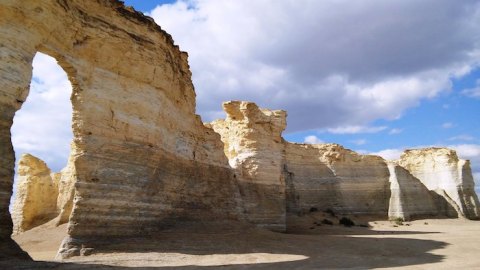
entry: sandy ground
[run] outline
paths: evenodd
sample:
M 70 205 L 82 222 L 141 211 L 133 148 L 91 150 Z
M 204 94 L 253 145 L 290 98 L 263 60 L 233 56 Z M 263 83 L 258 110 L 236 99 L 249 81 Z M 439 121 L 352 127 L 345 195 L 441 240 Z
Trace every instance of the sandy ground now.
M 343 226 L 322 224 L 322 219 L 328 219 L 337 224 L 339 219 L 324 213 L 314 213 L 301 217 L 293 217 L 289 219 L 289 230 L 287 234 L 275 233 L 246 226 L 233 226 L 226 228 L 203 226 L 176 228 L 147 239 L 126 239 L 100 247 L 94 255 L 74 258 L 61 263 L 57 262 L 39 262 L 35 264 L 16 262 L 0 262 L 0 269 L 124 269 L 132 267 L 136 269 L 198 269 L 202 268 L 231 269 L 388 269 L 480 269 L 480 221 L 471 221 L 456 219 L 419 220 L 398 225 L 389 221 L 363 221 L 350 217 L 358 224 L 369 225 L 370 227 L 355 226 L 348 228 Z M 36 228 L 15 237 L 16 242 L 36 260 L 52 261 L 66 231 L 65 225 L 57 228 L 50 225 Z

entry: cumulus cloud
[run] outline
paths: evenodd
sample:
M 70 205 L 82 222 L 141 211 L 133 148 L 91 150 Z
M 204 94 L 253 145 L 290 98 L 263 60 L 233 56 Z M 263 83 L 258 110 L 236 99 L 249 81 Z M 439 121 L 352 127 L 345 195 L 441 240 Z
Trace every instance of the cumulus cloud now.
M 318 137 L 314 135 L 309 135 L 311 136 L 306 136 L 304 140 L 305 143 L 312 144 L 322 144 L 325 142 L 319 138 Z
M 434 97 L 451 89 L 451 79 L 468 73 L 478 63 L 479 47 L 480 3 L 472 0 L 461 1 L 437 0 L 415 1 L 411 0 L 383 1 L 379 0 L 353 1 L 282 1 L 266 0 L 250 1 L 184 0 L 172 4 L 159 6 L 150 13 L 157 23 L 170 33 L 183 50 L 188 51 L 198 98 L 198 111 L 206 121 L 219 116 L 221 101 L 234 99 L 255 101 L 263 107 L 287 109 L 289 113 L 289 125 L 287 131 L 333 128 L 360 125 L 366 126 L 376 119 L 397 119 L 408 108 L 418 105 L 421 100 Z
M 61 170 L 66 164 L 70 150 L 70 143 L 73 137 L 71 125 L 72 111 L 72 107 L 70 99 L 72 88 L 66 74 L 61 67 L 57 64 L 55 59 L 44 54 L 38 53 L 35 57 L 33 63 L 33 77 L 30 88 L 30 91 L 26 101 L 15 115 L 13 125 L 11 129 L 12 135 L 12 140 L 17 160 L 19 159 L 22 153 L 30 153 L 40 158 L 46 162 L 52 170 L 57 171 Z

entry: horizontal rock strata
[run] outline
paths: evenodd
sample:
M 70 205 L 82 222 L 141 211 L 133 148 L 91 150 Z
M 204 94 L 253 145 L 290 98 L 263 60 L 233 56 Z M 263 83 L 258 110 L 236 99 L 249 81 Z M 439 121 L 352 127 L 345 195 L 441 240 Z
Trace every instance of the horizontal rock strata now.
M 75 167 L 72 162 L 74 155 L 71 156 L 67 165 L 60 173 L 52 173 L 45 162 L 34 156 L 29 154 L 23 154 L 19 162 L 18 169 L 18 177 L 15 188 L 16 192 L 13 199 L 13 209 L 12 213 L 13 227 L 13 235 L 18 234 L 56 218 L 56 225 L 64 224 L 69 220 L 73 207 L 73 202 L 75 191 Z M 75 153 L 75 149 L 73 149 L 72 153 Z
M 227 119 L 215 121 L 209 124 L 221 137 L 224 144 L 224 150 L 235 173 L 245 211 L 246 218 L 259 226 L 279 231 L 285 231 L 286 202 L 285 197 L 285 182 L 283 172 L 284 146 L 281 134 L 286 126 L 286 113 L 281 111 L 260 110 L 255 103 L 233 101 L 224 103 L 223 107 L 227 115 Z
M 18 169 L 18 176 L 12 214 L 13 226 L 13 234 L 17 234 L 25 231 L 42 224 L 56 217 L 57 213 L 57 207 L 58 188 L 57 184 L 53 179 L 50 171 L 45 162 L 29 154 L 23 154 L 19 162 Z
M 224 109 L 227 115 L 226 119 L 215 121 L 209 125 L 220 134 L 224 145 L 224 151 L 236 173 L 246 211 L 247 217 L 251 222 L 264 227 L 282 223 L 282 219 L 275 219 L 284 213 L 281 207 L 285 205 L 286 212 L 299 214 L 314 210 L 332 211 L 339 214 L 364 215 L 406 219 L 421 217 L 448 217 L 465 216 L 472 219 L 478 218 L 478 199 L 474 191 L 474 184 L 468 161 L 459 160 L 453 150 L 441 149 L 407 150 L 401 160 L 389 162 L 378 156 L 362 155 L 336 144 L 320 144 L 316 145 L 289 143 L 281 137 L 286 121 L 286 113 L 282 111 L 274 111 L 259 108 L 251 102 L 232 101 L 224 103 Z
M 361 155 L 336 144 L 324 144 L 314 145 L 286 143 L 286 151 L 285 170 L 287 182 L 288 206 L 291 212 L 303 212 L 315 209 L 324 211 L 330 209 L 336 213 L 347 214 L 374 215 L 387 216 L 390 195 L 389 172 L 386 163 L 382 158 L 375 156 Z
M 403 153 L 398 163 L 424 184 L 428 190 L 434 191 L 444 197 L 457 212 L 458 216 L 474 219 L 480 218 L 480 204 L 474 188 L 474 183 L 469 161 L 459 159 L 455 151 L 450 149 L 442 148 L 428 148 L 422 149 L 407 150 Z
M 388 215 L 390 219 L 410 220 L 414 218 L 429 217 L 456 217 L 457 215 L 454 209 L 445 198 L 433 191 L 429 191 L 420 180 L 415 177 L 408 171 L 393 161 L 387 163 L 390 173 L 391 195 Z
M 249 102 L 230 102 L 223 104 L 228 118 L 204 125 L 195 112 L 195 95 L 186 54 L 174 45 L 172 38 L 150 19 L 114 0 L 83 1 L 79 0 L 3 0 L 0 4 L 0 206 L 0 255 L 26 257 L 11 240 L 13 224 L 8 210 L 14 173 L 14 158 L 10 130 L 15 112 L 20 109 L 28 94 L 32 71 L 32 60 L 37 51 L 55 57 L 72 82 L 73 131 L 74 137 L 69 164 L 61 174 L 51 176 L 46 166 L 37 166 L 42 173 L 30 173 L 45 183 L 44 187 L 60 194 L 53 200 L 45 201 L 46 208 L 33 211 L 33 222 L 56 208 L 59 223 L 69 221 L 68 233 L 58 257 L 74 256 L 93 249 L 101 241 L 108 241 L 113 237 L 147 236 L 165 228 L 187 222 L 201 223 L 245 220 L 275 230 L 285 230 L 286 211 L 297 213 L 315 208 L 328 208 L 343 213 L 387 216 L 390 205 L 392 215 L 412 216 L 421 213 L 450 212 L 448 207 L 435 210 L 432 204 L 438 206 L 435 197 L 420 207 L 411 201 L 428 194 L 426 190 L 418 186 L 420 181 L 428 190 L 437 192 L 461 217 L 478 218 L 479 208 L 469 163 L 458 159 L 453 151 L 445 149 L 408 150 L 398 162 L 399 167 L 388 168 L 386 161 L 379 157 L 358 154 L 335 144 L 319 145 L 290 144 L 280 136 L 286 125 L 286 112 L 261 109 Z M 13 217 L 21 217 L 16 224 L 28 224 L 18 210 Z M 35 185 L 24 190 L 37 190 Z M 40 194 L 34 200 L 42 201 Z
M 75 153 L 71 161 L 75 190 L 68 232 L 70 237 L 61 251 L 76 256 L 81 251 L 74 245 L 87 237 L 90 245 L 95 246 L 95 237 L 145 235 L 179 222 L 192 220 L 209 221 L 239 219 L 243 212 L 240 208 L 238 189 L 218 134 L 205 127 L 195 112 L 195 96 L 186 54 L 173 44 L 173 39 L 149 18 L 123 6 L 122 2 L 111 0 L 86 1 L 47 0 L 43 1 L 29 0 L 21 1 L 7 0 L 1 2 L 0 33 L 0 164 L 0 239 L 0 252 L 6 247 L 13 229 L 8 209 L 12 186 L 14 158 L 9 131 L 15 111 L 19 109 L 27 97 L 32 73 L 32 59 L 37 51 L 53 56 L 66 72 L 72 84 L 73 128 Z

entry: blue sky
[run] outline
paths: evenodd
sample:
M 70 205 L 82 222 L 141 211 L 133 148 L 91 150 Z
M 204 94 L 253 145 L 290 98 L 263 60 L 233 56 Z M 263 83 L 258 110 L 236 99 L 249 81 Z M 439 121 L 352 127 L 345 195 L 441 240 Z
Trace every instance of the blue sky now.
M 336 142 L 359 152 L 380 154 L 386 158 L 397 158 L 404 149 L 429 146 L 446 146 L 456 149 L 461 157 L 471 160 L 476 179 L 480 181 L 480 4 L 472 0 L 455 1 L 445 0 L 406 1 L 402 0 L 326 1 L 279 1 L 269 0 L 247 1 L 192 0 L 187 1 L 154 1 L 126 0 L 126 4 L 154 18 L 157 23 L 170 34 L 183 51 L 187 51 L 197 94 L 197 111 L 205 122 L 224 117 L 220 103 L 229 100 L 252 100 L 264 108 L 288 110 L 288 127 L 283 136 L 288 140 L 296 142 Z M 68 80 L 48 57 L 38 56 L 34 63 L 34 83 L 24 108 L 17 114 L 12 132 L 16 153 L 29 152 L 43 158 L 56 172 L 66 164 L 71 133 L 69 120 L 70 112 Z M 24 126 L 32 120 L 39 124 L 55 119 L 51 124 Z M 37 142 L 29 134 L 39 134 Z
M 150 11 L 152 10 L 159 5 L 175 3 L 175 0 L 128 0 L 124 0 L 125 5 L 134 7 L 137 10 L 145 13 Z

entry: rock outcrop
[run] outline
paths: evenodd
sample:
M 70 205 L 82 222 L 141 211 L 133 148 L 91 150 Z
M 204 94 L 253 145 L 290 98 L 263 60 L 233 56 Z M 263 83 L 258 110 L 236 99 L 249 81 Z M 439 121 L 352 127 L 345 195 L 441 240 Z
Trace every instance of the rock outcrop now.
M 3 0 L 0 4 L 0 212 L 0 256 L 26 256 L 11 240 L 13 225 L 8 210 L 14 173 L 14 158 L 10 130 L 15 112 L 20 109 L 28 94 L 32 71 L 32 59 L 37 52 L 45 53 L 57 59 L 72 83 L 73 133 L 72 153 L 67 168 L 59 175 L 51 176 L 46 167 L 38 163 L 38 173 L 28 172 L 48 184 L 28 186 L 25 191 L 47 188 L 52 191 L 55 184 L 60 194 L 47 202 L 40 194 L 35 200 L 49 206 L 32 212 L 33 220 L 51 216 L 50 209 L 55 209 L 59 222 L 69 221 L 68 234 L 59 252 L 60 257 L 80 255 L 82 250 L 89 250 L 113 237 L 145 236 L 182 222 L 214 222 L 247 220 L 260 226 L 284 231 L 286 210 L 296 212 L 314 207 L 321 208 L 330 207 L 342 213 L 387 215 L 390 197 L 389 172 L 386 162 L 379 157 L 360 155 L 337 145 L 298 145 L 285 142 L 281 136 L 286 124 L 286 112 L 259 109 L 255 104 L 246 102 L 231 102 L 224 104 L 228 118 L 205 126 L 195 112 L 195 95 L 186 54 L 175 45 L 171 37 L 149 18 L 115 0 L 82 1 L 78 0 Z M 478 218 L 478 199 L 473 191 L 473 182 L 468 162 L 460 161 L 451 151 L 444 154 L 429 150 L 425 152 L 408 151 L 398 163 L 431 190 L 435 190 L 467 218 Z M 402 187 L 416 182 L 395 172 L 400 190 L 413 193 L 405 198 L 418 198 L 424 191 Z M 22 220 L 17 224 L 27 224 L 23 214 L 16 213 Z
M 325 210 L 331 209 L 339 213 L 350 214 L 387 215 L 390 195 L 388 168 L 384 160 L 376 156 L 360 155 L 335 144 L 317 145 L 294 144 L 284 141 L 281 135 L 286 126 L 286 113 L 282 111 L 274 111 L 260 108 L 252 102 L 231 101 L 222 104 L 227 115 L 226 120 L 218 120 L 208 124 L 220 135 L 224 145 L 224 150 L 231 165 L 235 170 L 248 220 L 258 225 L 279 230 L 285 229 L 285 215 L 287 211 L 297 213 L 307 211 L 312 208 Z
M 16 188 L 16 196 L 14 200 L 12 215 L 13 223 L 13 234 L 17 234 L 25 231 L 42 224 L 54 218 L 57 214 L 57 201 L 58 191 L 57 184 L 52 178 L 51 171 L 43 161 L 29 154 L 23 154 L 18 165 L 18 176 Z
M 288 207 L 291 212 L 303 212 L 315 209 L 324 211 L 328 209 L 332 210 L 336 213 L 347 214 L 385 216 L 388 212 L 390 194 L 389 173 L 385 160 L 377 156 L 361 155 L 336 144 L 322 144 L 316 145 L 285 143 L 286 151 L 285 169 L 287 186 Z
M 30 154 L 23 154 L 19 162 L 18 171 L 18 179 L 15 187 L 17 191 L 15 194 L 12 214 L 13 228 L 13 234 L 15 235 L 47 222 L 56 218 L 56 225 L 67 223 L 70 217 L 73 207 L 75 176 L 75 167 L 72 162 L 73 156 L 70 157 L 67 165 L 60 173 L 52 173 L 44 161 Z
M 54 178 L 57 183 L 58 189 L 58 194 L 56 206 L 57 206 L 57 210 L 56 225 L 64 224 L 64 223 L 68 222 L 73 209 L 75 190 L 74 186 L 76 182 L 76 172 L 74 162 L 77 151 L 74 144 L 72 144 L 71 149 L 71 153 L 66 167 L 59 173 L 55 174 Z
M 459 160 L 453 150 L 441 149 L 408 150 L 399 162 L 387 161 L 377 156 L 359 154 L 335 144 L 320 144 L 316 145 L 289 143 L 282 139 L 281 134 L 286 125 L 286 113 L 282 111 L 273 111 L 259 108 L 251 102 L 232 101 L 224 103 L 223 107 L 227 115 L 226 119 L 215 121 L 208 125 L 221 135 L 225 153 L 234 169 L 240 188 L 247 218 L 251 222 L 261 226 L 281 230 L 285 213 L 294 213 L 299 214 L 315 210 L 331 210 L 336 213 L 407 219 L 422 217 L 448 217 L 465 216 L 472 219 L 478 218 L 478 200 L 473 188 L 474 184 L 468 161 Z
M 389 161 L 388 164 L 390 175 L 391 193 L 388 217 L 393 220 L 395 219 L 410 220 L 415 218 L 430 217 L 455 217 L 457 216 L 455 211 L 445 198 L 433 191 L 429 191 L 420 180 L 415 177 L 407 170 L 393 161 Z
M 209 124 L 215 132 L 219 133 L 224 144 L 224 150 L 230 164 L 234 170 L 245 210 L 246 218 L 251 222 L 259 226 L 279 231 L 285 231 L 286 204 L 285 197 L 285 182 L 283 172 L 283 166 L 285 155 L 283 140 L 281 134 L 286 126 L 286 112 L 259 109 L 256 104 L 249 102 L 230 101 L 222 104 L 227 116 L 225 120 L 218 120 Z
M 480 218 L 480 204 L 474 189 L 474 183 L 469 161 L 459 159 L 455 151 L 450 149 L 442 148 L 427 148 L 425 149 L 406 150 L 402 155 L 398 163 L 423 183 L 428 190 L 434 191 L 446 199 L 456 211 L 459 216 L 471 219 L 476 219 Z
M 11 246 L 12 223 L 8 208 L 12 187 L 14 160 L 10 130 L 13 116 L 27 98 L 32 72 L 32 61 L 35 54 L 41 52 L 54 57 L 66 72 L 72 85 L 73 128 L 75 153 L 70 162 L 74 185 L 73 202 L 68 229 L 68 236 L 60 253 L 68 256 L 80 254 L 81 246 L 95 247 L 97 239 L 119 236 L 147 235 L 182 221 L 201 221 L 208 222 L 241 219 L 243 214 L 239 201 L 239 192 L 219 135 L 205 127 L 195 112 L 195 96 L 186 54 L 175 45 L 170 35 L 163 31 L 152 19 L 125 7 L 120 1 L 110 0 L 86 1 L 66 0 L 5 0 L 0 3 L 0 113 L 0 222 L 0 253 Z

